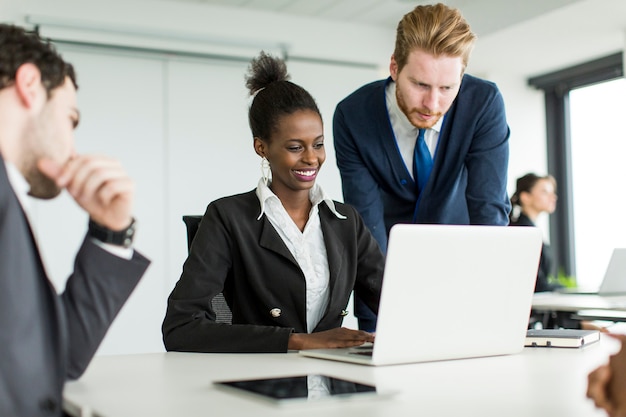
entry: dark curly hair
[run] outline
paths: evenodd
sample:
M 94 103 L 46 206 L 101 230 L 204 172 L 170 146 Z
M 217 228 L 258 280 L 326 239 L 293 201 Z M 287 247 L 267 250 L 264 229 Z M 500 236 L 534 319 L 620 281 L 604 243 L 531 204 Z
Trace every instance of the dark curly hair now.
M 245 80 L 250 93 L 254 98 L 249 110 L 249 123 L 253 136 L 269 141 L 272 133 L 276 127 L 281 116 L 288 115 L 300 110 L 311 110 L 321 116 L 318 106 L 313 98 L 306 90 L 290 81 L 285 62 L 262 51 L 259 56 L 251 61 Z
M 44 40 L 36 33 L 17 26 L 6 24 L 0 24 L 0 90 L 14 84 L 17 71 L 22 64 L 31 63 L 37 66 L 41 73 L 41 81 L 49 96 L 51 91 L 65 83 L 66 76 L 70 78 L 75 87 L 78 88 L 75 73 L 72 65 L 63 60 L 49 40 Z

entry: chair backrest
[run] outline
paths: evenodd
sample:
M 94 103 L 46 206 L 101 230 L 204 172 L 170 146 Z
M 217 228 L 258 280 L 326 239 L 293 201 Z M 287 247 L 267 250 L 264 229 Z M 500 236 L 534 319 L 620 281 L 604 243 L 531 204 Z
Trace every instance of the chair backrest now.
M 212 301 L 212 307 L 216 314 L 216 323 L 225 323 L 232 324 L 232 313 L 222 293 L 218 293 Z M 186 226 L 187 234 L 187 243 L 188 251 L 190 251 L 193 240 L 197 232 L 203 216 L 199 215 L 183 215 L 182 218 Z
M 186 226 L 187 232 L 187 240 L 188 252 L 191 248 L 191 244 L 197 232 L 202 216 L 200 215 L 183 215 L 182 218 Z

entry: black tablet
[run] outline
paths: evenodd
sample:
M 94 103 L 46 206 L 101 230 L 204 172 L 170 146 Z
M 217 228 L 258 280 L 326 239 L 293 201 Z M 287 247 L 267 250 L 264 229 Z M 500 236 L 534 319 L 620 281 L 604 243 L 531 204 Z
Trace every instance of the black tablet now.
M 334 400 L 347 400 L 381 396 L 375 386 L 318 374 L 261 379 L 218 381 L 214 382 L 215 387 L 253 398 L 261 399 L 271 403 L 279 405 L 303 403 L 322 403 Z

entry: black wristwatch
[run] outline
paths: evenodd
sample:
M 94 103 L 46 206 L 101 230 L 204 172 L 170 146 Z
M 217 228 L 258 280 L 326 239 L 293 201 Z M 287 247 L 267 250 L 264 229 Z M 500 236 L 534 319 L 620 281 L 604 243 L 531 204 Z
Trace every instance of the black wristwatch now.
M 125 247 L 127 248 L 131 246 L 135 234 L 136 222 L 134 218 L 132 218 L 131 224 L 125 229 L 119 231 L 115 231 L 99 224 L 90 219 L 88 229 L 88 235 L 102 242 Z

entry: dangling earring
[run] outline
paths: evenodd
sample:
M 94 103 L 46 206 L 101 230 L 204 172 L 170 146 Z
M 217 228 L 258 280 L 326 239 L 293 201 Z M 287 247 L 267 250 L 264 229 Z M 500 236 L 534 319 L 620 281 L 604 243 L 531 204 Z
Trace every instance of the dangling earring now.
M 270 169 L 270 164 L 268 160 L 264 157 L 263 157 L 261 161 L 261 172 L 263 181 L 266 186 L 270 185 L 269 184 L 271 170 Z

